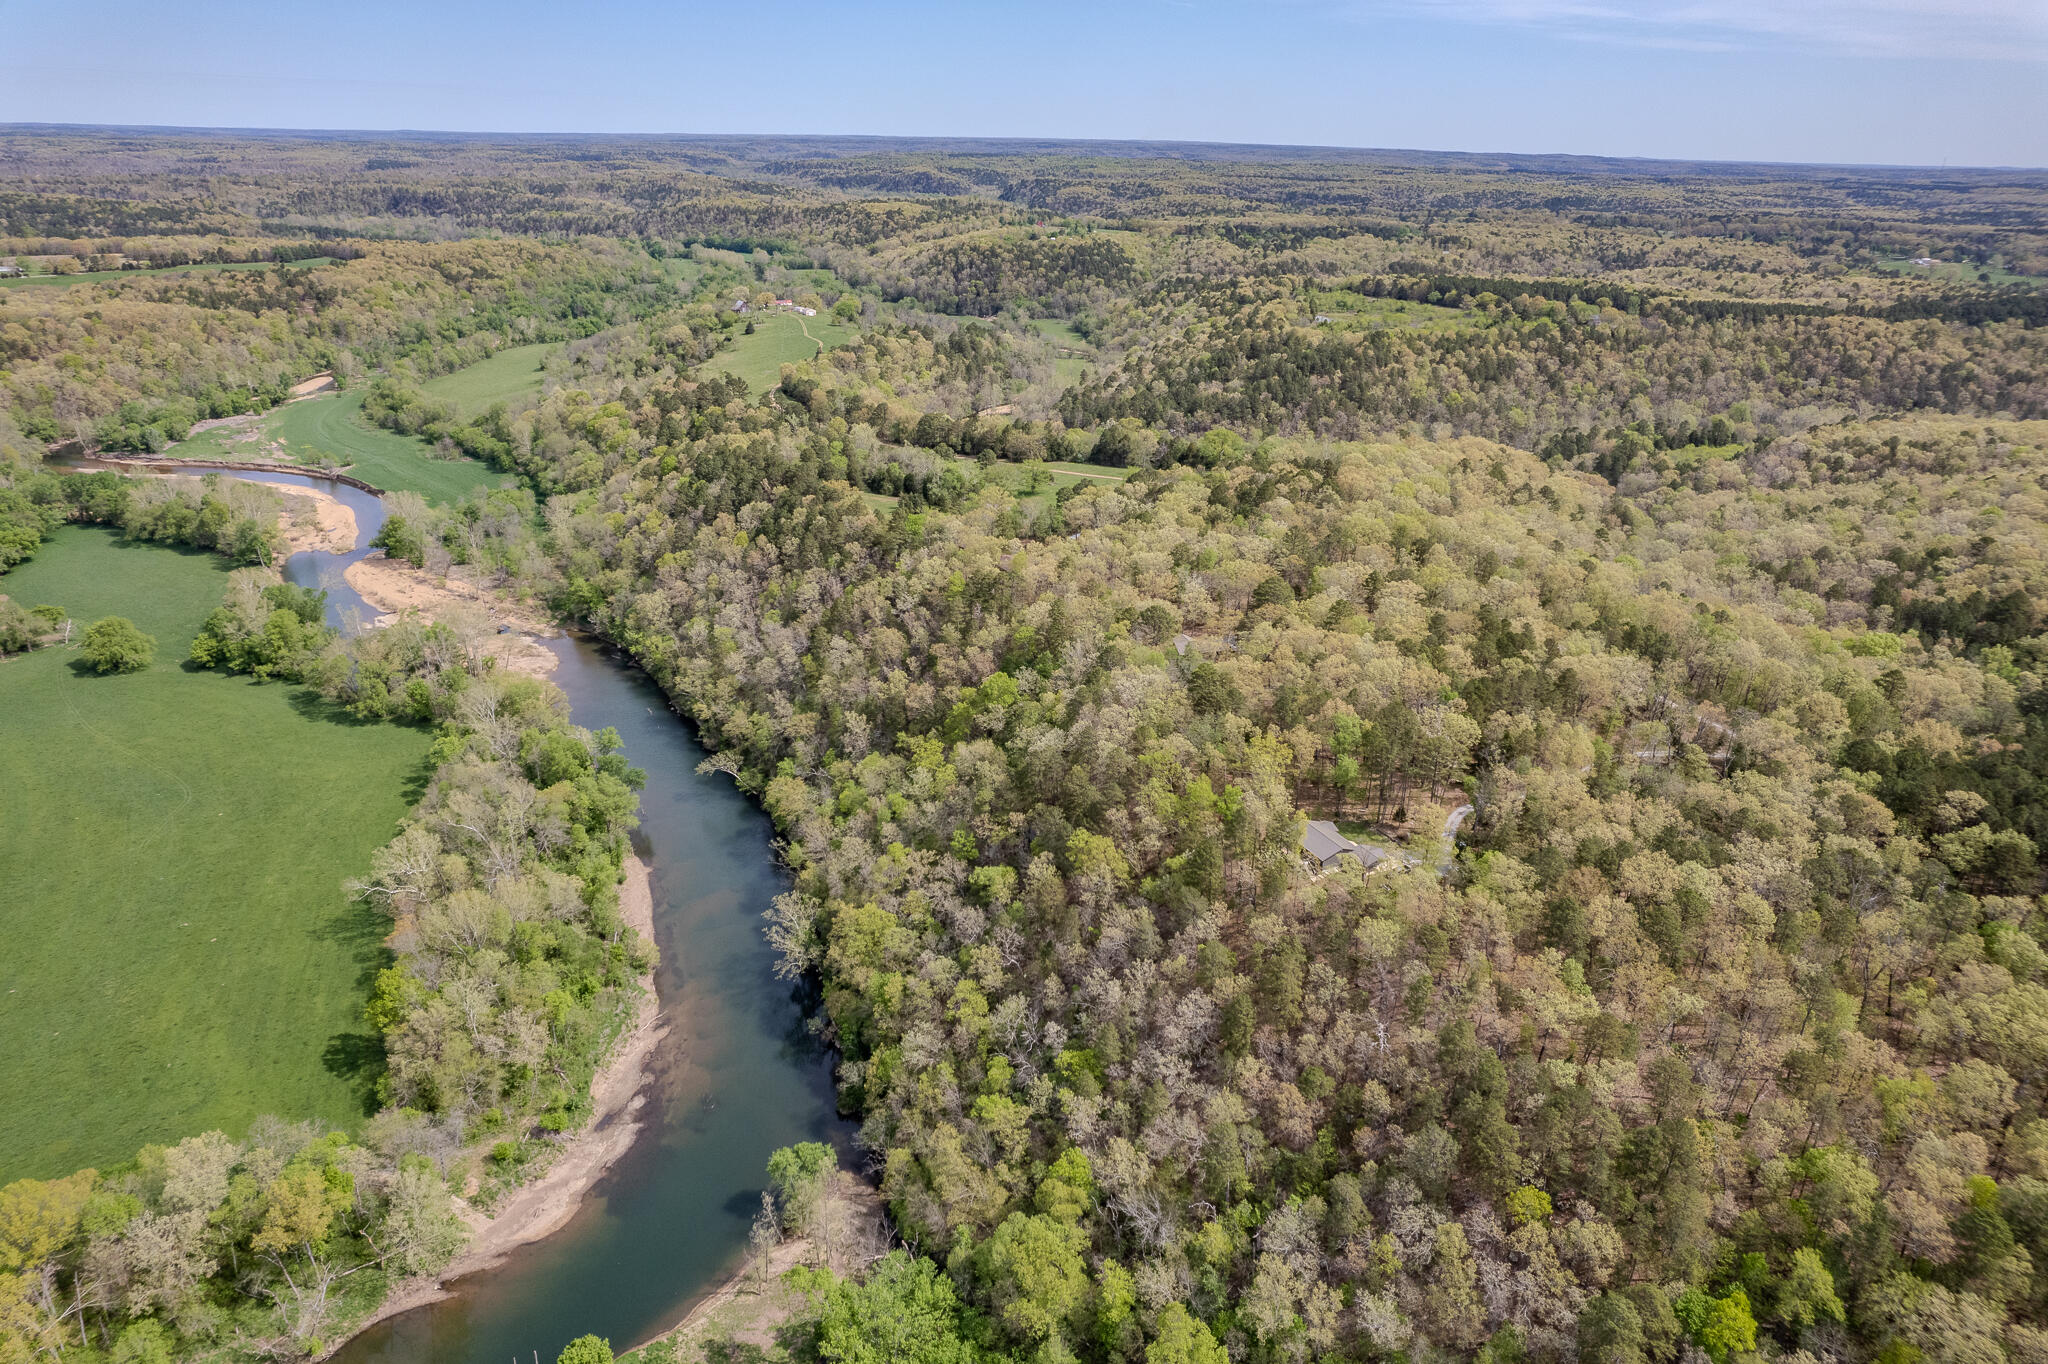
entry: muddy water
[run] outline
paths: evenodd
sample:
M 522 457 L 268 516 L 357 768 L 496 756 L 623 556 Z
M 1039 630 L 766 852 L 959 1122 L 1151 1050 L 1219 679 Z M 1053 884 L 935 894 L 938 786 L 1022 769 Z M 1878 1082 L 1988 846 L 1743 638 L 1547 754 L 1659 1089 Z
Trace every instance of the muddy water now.
M 676 1322 L 739 1264 L 759 1201 L 769 1152 L 796 1141 L 825 1140 L 848 1152 L 852 1126 L 836 1116 L 830 1058 L 808 1032 L 809 1002 L 775 976 L 761 916 L 787 884 L 771 853 L 769 820 L 726 779 L 695 773 L 705 754 L 649 677 L 621 655 L 589 640 L 563 638 L 547 642 L 560 661 L 553 678 L 567 694 L 577 724 L 617 728 L 630 761 L 647 773 L 636 845 L 652 873 L 658 997 L 668 1032 L 650 1061 L 643 1132 L 634 1147 L 600 1180 L 574 1219 L 554 1236 L 515 1251 L 496 1266 L 452 1283 L 452 1297 L 380 1323 L 336 1353 L 339 1364 L 496 1364 L 553 1359 L 570 1339 L 594 1331 L 622 1351 Z M 342 569 L 365 553 L 385 514 L 376 496 L 318 477 L 229 468 L 214 471 L 262 482 L 318 488 L 343 500 L 357 515 L 359 547 L 350 554 L 298 553 L 285 566 L 292 581 L 329 590 L 329 620 L 345 629 L 376 614 L 344 583 Z

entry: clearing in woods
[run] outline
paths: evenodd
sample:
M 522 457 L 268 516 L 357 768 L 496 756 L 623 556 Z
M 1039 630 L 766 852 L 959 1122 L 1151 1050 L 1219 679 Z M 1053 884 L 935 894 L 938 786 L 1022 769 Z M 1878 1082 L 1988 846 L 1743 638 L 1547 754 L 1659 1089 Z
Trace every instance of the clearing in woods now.
M 810 319 L 786 310 L 754 314 L 755 333 L 735 335 L 730 349 L 721 351 L 698 367 L 701 375 L 721 372 L 735 374 L 746 381 L 751 394 L 760 395 L 780 382 L 780 365 L 810 360 L 822 349 L 830 349 L 846 343 L 857 333 L 856 327 L 831 321 L 824 313 Z
M 560 343 L 536 343 L 507 349 L 477 363 L 421 384 L 422 391 L 430 398 L 451 404 L 465 420 L 481 414 L 498 402 L 511 403 L 541 394 L 547 358 L 561 349 Z
M 1051 317 L 1031 319 L 1029 326 L 1052 345 L 1055 376 L 1058 382 L 1070 386 L 1080 381 L 1097 355 L 1095 348 L 1078 332 L 1070 321 Z
M 290 402 L 248 422 L 212 427 L 170 447 L 165 453 L 175 457 L 235 462 L 266 461 L 347 466 L 347 472 L 385 491 L 415 491 L 435 502 L 453 502 L 473 488 L 495 487 L 505 476 L 468 457 L 438 459 L 425 441 L 371 426 L 359 416 L 364 394 L 357 391 Z
M 102 678 L 76 669 L 77 650 L 55 647 L 0 662 L 0 942 L 0 1093 L 37 1100 L 0 1106 L 0 1183 L 128 1160 L 140 1146 L 219 1128 L 235 1135 L 263 1113 L 353 1126 L 364 1114 L 377 1046 L 361 1016 L 371 974 L 385 962 L 386 919 L 344 894 L 417 795 L 431 734 L 406 725 L 353 723 L 304 689 L 188 668 L 183 662 L 194 633 L 225 590 L 227 562 L 213 555 L 124 541 L 107 529 L 67 526 L 0 584 L 16 601 L 64 605 L 81 625 L 106 615 L 126 615 L 158 640 L 154 665 L 140 673 Z
M 1127 479 L 1135 470 L 1131 469 L 1069 461 L 1044 461 L 1033 463 L 995 465 L 989 472 L 989 480 L 1012 490 L 1027 517 L 1034 519 L 1052 503 L 1060 490 L 1077 484 L 1110 486 Z
M 1027 519 L 1034 519 L 1053 503 L 1059 490 L 1074 485 L 1110 485 L 1122 482 L 1137 471 L 1133 469 L 1068 461 L 1045 461 L 1018 463 L 1000 462 L 984 468 L 966 457 L 954 457 L 949 461 L 971 476 L 1012 493 Z M 888 518 L 901 500 L 898 496 L 863 490 L 863 497 L 877 515 Z
M 206 263 L 149 270 L 121 270 L 81 272 L 65 275 L 43 273 L 12 276 L 0 278 L 0 287 L 45 286 L 66 287 L 80 283 L 149 278 L 190 273 L 240 272 L 278 268 L 303 269 L 338 264 L 334 258 L 321 257 L 291 262 Z

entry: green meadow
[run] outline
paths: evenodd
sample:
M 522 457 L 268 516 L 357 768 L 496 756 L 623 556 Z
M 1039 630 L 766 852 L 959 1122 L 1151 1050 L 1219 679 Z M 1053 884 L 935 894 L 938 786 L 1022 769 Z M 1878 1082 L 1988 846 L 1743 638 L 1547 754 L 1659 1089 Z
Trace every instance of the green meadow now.
M 1060 489 L 1079 484 L 1119 484 L 1136 471 L 1130 469 L 1068 461 L 1014 463 L 1000 462 L 982 469 L 973 459 L 956 456 L 949 461 L 989 485 L 1000 488 L 1013 495 L 1027 518 L 1034 518 L 1052 503 Z M 863 491 L 862 495 L 877 514 L 887 518 L 901 499 L 892 495 Z
M 780 366 L 812 359 L 823 349 L 830 349 L 846 343 L 857 333 L 856 327 L 831 321 L 823 311 L 818 317 L 806 318 L 794 313 L 777 311 L 754 315 L 754 334 L 736 333 L 731 346 L 700 365 L 699 373 L 734 373 L 746 381 L 751 393 L 759 395 L 780 382 Z
M 352 392 L 290 402 L 247 424 L 209 428 L 165 451 L 173 457 L 229 462 L 268 461 L 346 466 L 349 473 L 385 491 L 414 491 L 437 503 L 457 500 L 472 488 L 496 486 L 504 476 L 473 458 L 437 459 L 426 441 L 373 427 L 359 416 L 364 394 Z
M 1067 320 L 1055 318 L 1037 318 L 1031 320 L 1029 326 L 1053 344 L 1055 377 L 1063 384 L 1072 385 L 1081 379 L 1096 355 L 1095 349 Z
M 1918 266 L 1908 257 L 1879 260 L 1875 268 L 1884 273 L 1931 279 L 1940 283 L 1973 287 L 1982 286 L 2023 285 L 2036 286 L 2048 281 L 2044 277 L 2014 273 L 2006 268 L 2002 257 L 1994 257 L 1984 265 L 1966 261 L 1937 260 L 1932 266 Z
M 1325 291 L 1317 295 L 1317 312 L 1331 320 L 1320 325 L 1341 330 L 1368 330 L 1397 329 L 1439 333 L 1478 329 L 1487 325 L 1488 319 L 1479 312 L 1400 299 L 1382 298 L 1342 291 Z
M 420 385 L 426 396 L 452 405 L 465 420 L 481 414 L 497 402 L 514 403 L 522 399 L 540 396 L 547 358 L 561 349 L 560 343 L 538 343 L 505 349 L 485 360 Z
M 1037 463 L 998 464 L 987 472 L 988 480 L 1012 491 L 1027 516 L 1034 518 L 1052 503 L 1060 489 L 1076 485 L 1120 483 L 1131 475 L 1135 470 L 1070 461 L 1045 461 Z
M 138 674 L 102 677 L 78 669 L 76 649 L 48 648 L 0 664 L 0 941 L 0 1093 L 36 1100 L 0 1106 L 0 1183 L 126 1160 L 141 1146 L 218 1128 L 236 1135 L 262 1113 L 350 1125 L 365 1112 L 374 1042 L 360 1016 L 369 977 L 384 961 L 385 920 L 343 893 L 416 797 L 430 735 L 414 727 L 351 723 L 309 691 L 192 669 L 182 663 L 194 633 L 225 590 L 225 561 L 203 553 L 125 542 L 110 530 L 68 526 L 0 584 L 17 602 L 64 605 L 79 623 L 124 614 L 157 639 L 156 663 Z

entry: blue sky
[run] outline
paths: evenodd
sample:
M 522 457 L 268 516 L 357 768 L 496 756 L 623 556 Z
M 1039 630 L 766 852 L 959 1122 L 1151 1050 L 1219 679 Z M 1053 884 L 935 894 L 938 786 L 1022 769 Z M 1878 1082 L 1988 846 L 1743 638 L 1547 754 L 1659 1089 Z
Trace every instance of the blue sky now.
M 260 127 L 604 132 L 833 133 L 1105 137 L 1699 158 L 1921 164 L 2048 165 L 2048 0 L 1105 0 L 1014 5 L 973 3 L 737 4 L 604 0 L 576 5 L 370 0 L 312 9 L 234 0 L 185 7 L 112 0 L 81 9 L 0 0 L 0 121 Z

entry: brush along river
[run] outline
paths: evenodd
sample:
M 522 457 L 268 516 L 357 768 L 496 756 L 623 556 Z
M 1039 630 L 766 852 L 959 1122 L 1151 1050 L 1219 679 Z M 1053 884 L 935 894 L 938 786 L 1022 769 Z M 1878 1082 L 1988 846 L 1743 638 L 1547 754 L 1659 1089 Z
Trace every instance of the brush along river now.
M 551 677 L 567 694 L 577 724 L 618 730 L 628 759 L 647 773 L 635 846 L 652 874 L 659 1010 L 668 1029 L 648 1062 L 637 1142 L 598 1181 L 571 1220 L 553 1235 L 511 1251 L 496 1264 L 448 1283 L 449 1296 L 377 1323 L 331 1357 L 346 1364 L 498 1364 L 554 1358 L 569 1340 L 592 1331 L 622 1350 L 672 1325 L 741 1263 L 772 1150 L 797 1141 L 826 1140 L 846 1149 L 852 1128 L 836 1116 L 830 1058 L 807 1030 L 808 1003 L 777 978 L 760 917 L 787 882 L 773 859 L 768 818 L 724 778 L 697 775 L 704 752 L 651 679 L 621 655 L 587 639 L 545 640 L 559 662 Z M 354 510 L 360 535 L 354 554 L 295 554 L 285 567 L 292 581 L 328 589 L 331 621 L 346 629 L 375 616 L 341 578 L 383 523 L 383 505 L 374 495 L 318 477 L 229 469 L 219 473 L 329 492 Z

